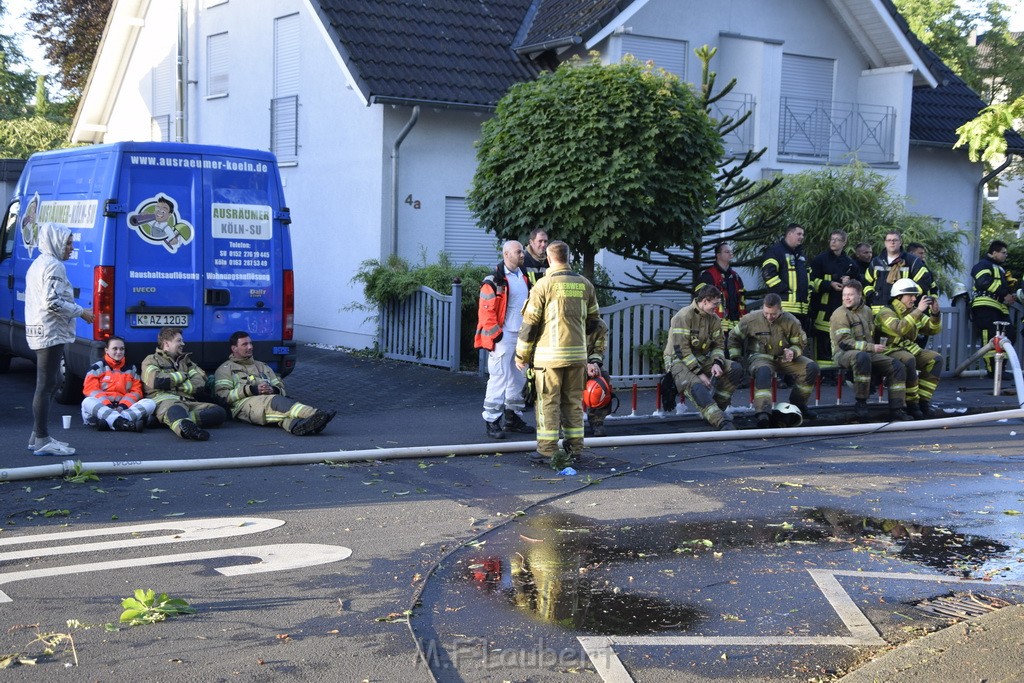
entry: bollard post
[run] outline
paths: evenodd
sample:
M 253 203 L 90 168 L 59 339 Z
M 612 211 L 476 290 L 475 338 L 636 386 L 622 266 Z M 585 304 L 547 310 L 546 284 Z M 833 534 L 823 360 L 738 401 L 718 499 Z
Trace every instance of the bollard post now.
M 772 394 L 771 394 L 773 406 L 777 401 L 777 393 L 778 379 L 777 375 L 773 374 L 772 379 L 771 388 Z
M 820 403 L 821 394 L 822 378 L 820 371 L 816 378 L 815 387 L 815 406 L 817 407 Z
M 636 416 L 637 407 L 638 399 L 638 386 L 636 381 L 632 385 L 632 409 L 631 416 Z
M 662 399 L 661 394 L 660 387 L 656 387 L 655 394 L 655 415 L 661 415 L 663 412 Z
M 843 369 L 839 369 L 837 373 L 836 396 L 836 404 L 837 406 L 841 404 L 842 397 L 842 393 L 844 382 L 844 373 Z

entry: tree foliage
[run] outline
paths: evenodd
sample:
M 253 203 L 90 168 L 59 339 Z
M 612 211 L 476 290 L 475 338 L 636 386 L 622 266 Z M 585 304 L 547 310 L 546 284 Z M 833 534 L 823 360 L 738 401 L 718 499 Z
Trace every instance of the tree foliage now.
M 38 116 L 0 120 L 0 158 L 10 158 L 27 159 L 33 152 L 72 146 L 69 142 L 69 124 Z
M 674 75 L 631 59 L 605 66 L 595 59 L 570 61 L 533 81 L 517 84 L 499 101 L 496 114 L 484 124 L 477 154 L 478 166 L 466 201 L 483 226 L 504 239 L 520 239 L 535 227 L 545 227 L 553 238 L 562 239 L 584 258 L 584 272 L 592 276 L 594 254 L 605 247 L 627 254 L 684 243 L 698 236 L 715 201 L 715 164 L 723 152 L 718 134 L 694 93 Z
M 28 12 L 28 28 L 43 47 L 46 59 L 57 68 L 60 85 L 75 98 L 81 95 L 90 71 L 112 4 L 112 0 L 35 0 L 35 10 Z
M 777 237 L 781 224 L 780 215 L 757 215 L 749 222 L 735 221 L 719 230 L 699 230 L 689 240 L 670 247 L 659 247 L 631 254 L 619 253 L 627 258 L 654 266 L 654 270 L 646 270 L 641 266 L 626 275 L 627 280 L 614 289 L 632 293 L 655 293 L 667 290 L 691 293 L 700 273 L 714 262 L 714 245 L 722 240 L 740 244 L 765 246 Z M 777 184 L 778 180 L 757 183 L 745 175 L 746 169 L 760 159 L 767 149 L 749 150 L 740 157 L 724 157 L 719 161 L 715 178 L 715 200 L 705 225 L 718 222 L 726 212 L 737 208 L 768 191 Z M 717 75 L 709 66 L 718 49 L 704 46 L 694 51 L 702 65 L 700 104 L 710 116 L 716 104 L 726 98 L 736 85 L 735 78 L 719 91 L 716 85 Z M 726 115 L 713 119 L 718 136 L 724 137 L 743 126 L 753 113 L 748 111 L 737 118 Z M 752 265 L 752 261 L 740 259 L 734 263 L 739 267 Z M 681 270 L 682 274 L 672 277 L 663 273 Z M 755 250 L 747 249 L 748 256 Z
M 1001 159 L 1007 150 L 1006 131 L 1014 129 L 1015 123 L 1024 119 L 1024 95 L 1013 102 L 989 106 L 982 110 L 976 118 L 966 123 L 956 130 L 959 138 L 954 148 L 967 145 L 970 159 L 974 161 L 982 160 L 989 163 Z
M 903 234 L 904 243 L 919 242 L 927 246 L 927 263 L 943 290 L 948 292 L 952 274 L 961 272 L 963 265 L 961 249 L 969 235 L 957 226 L 948 227 L 930 217 L 913 213 L 906 208 L 906 198 L 892 192 L 892 179 L 858 164 L 786 175 L 775 188 L 745 204 L 740 213 L 743 221 L 755 221 L 765 217 L 785 215 L 785 221 L 798 223 L 805 228 L 804 252 L 810 258 L 827 249 L 830 231 L 843 228 L 848 234 L 850 246 L 863 241 L 872 244 L 876 255 L 882 251 L 885 232 L 895 229 Z M 757 258 L 760 254 L 760 245 L 739 243 L 740 258 Z
M 35 89 L 35 77 L 27 67 L 23 65 L 24 58 L 13 36 L 0 34 L 0 119 L 6 119 L 26 115 L 28 104 Z M 0 15 L 6 14 L 2 1 L 0 3 Z

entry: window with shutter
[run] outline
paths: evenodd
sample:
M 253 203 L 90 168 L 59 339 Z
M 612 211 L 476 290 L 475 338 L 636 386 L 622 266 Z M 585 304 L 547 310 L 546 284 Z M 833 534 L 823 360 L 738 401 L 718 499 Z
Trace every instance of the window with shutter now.
M 784 54 L 782 60 L 779 136 L 779 155 L 828 159 L 830 150 L 831 123 L 833 102 L 834 60 L 800 55 Z
M 444 250 L 454 264 L 470 263 L 480 265 L 495 265 L 501 258 L 500 247 L 497 237 L 478 226 L 475 218 L 466 205 L 464 197 L 445 197 L 445 219 Z
M 271 104 L 271 151 L 275 153 L 281 163 L 297 162 L 298 152 L 298 98 L 300 77 L 299 14 L 298 13 L 274 19 L 274 75 L 273 90 L 274 94 Z
M 686 41 L 674 40 L 628 34 L 621 36 L 621 47 L 620 56 L 630 54 L 642 62 L 652 61 L 655 66 L 662 68 L 676 75 L 682 80 L 687 81 L 686 71 L 687 67 L 688 45 Z
M 228 32 L 207 36 L 207 97 L 220 97 L 228 95 L 229 69 Z

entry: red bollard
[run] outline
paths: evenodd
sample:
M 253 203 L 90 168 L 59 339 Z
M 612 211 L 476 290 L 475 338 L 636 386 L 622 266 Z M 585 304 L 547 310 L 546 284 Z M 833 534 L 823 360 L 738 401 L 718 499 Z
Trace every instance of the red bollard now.
M 772 378 L 771 391 L 772 389 L 772 403 L 774 404 L 777 400 L 777 391 L 778 379 L 776 375 L 773 375 Z
M 836 405 L 840 405 L 842 398 L 842 393 L 844 382 L 844 372 L 841 368 L 837 373 L 836 398 Z
M 821 393 L 822 377 L 820 371 L 816 378 L 815 387 L 815 404 L 817 407 L 820 403 Z
M 638 402 L 638 386 L 635 381 L 632 386 L 632 415 L 636 415 L 637 406 Z
M 878 403 L 883 403 L 884 382 L 880 379 L 878 385 L 878 389 L 877 393 Z
M 661 392 L 659 387 L 655 387 L 655 413 L 663 413 L 662 406 Z
M 755 392 L 755 388 L 753 376 L 751 376 L 749 384 L 750 402 L 749 407 L 753 410 L 753 405 Z

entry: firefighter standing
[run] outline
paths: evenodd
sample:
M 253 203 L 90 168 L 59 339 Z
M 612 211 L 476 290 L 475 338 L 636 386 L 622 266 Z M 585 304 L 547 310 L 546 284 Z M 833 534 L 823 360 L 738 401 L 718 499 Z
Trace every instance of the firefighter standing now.
M 600 375 L 605 341 L 606 325 L 600 317 L 595 289 L 588 279 L 568 269 L 569 249 L 564 242 L 556 241 L 547 246 L 548 270 L 532 289 L 525 309 L 516 347 L 516 366 L 523 371 L 530 364 L 534 367 L 537 389 L 537 453 L 531 458 L 537 462 L 548 462 L 557 469 L 581 457 L 584 443 L 582 399 L 586 378 Z M 557 447 L 560 427 L 563 437 L 564 456 L 558 454 Z

